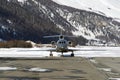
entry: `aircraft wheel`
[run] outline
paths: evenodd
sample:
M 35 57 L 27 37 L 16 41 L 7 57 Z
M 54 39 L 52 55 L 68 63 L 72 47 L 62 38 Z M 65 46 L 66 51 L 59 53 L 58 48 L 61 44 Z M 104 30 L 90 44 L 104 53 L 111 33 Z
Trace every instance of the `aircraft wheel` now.
M 50 51 L 50 56 L 53 56 L 52 51 Z
M 71 53 L 71 57 L 74 57 L 74 53 Z
M 51 54 L 50 52 L 50 56 L 53 56 L 52 52 Z

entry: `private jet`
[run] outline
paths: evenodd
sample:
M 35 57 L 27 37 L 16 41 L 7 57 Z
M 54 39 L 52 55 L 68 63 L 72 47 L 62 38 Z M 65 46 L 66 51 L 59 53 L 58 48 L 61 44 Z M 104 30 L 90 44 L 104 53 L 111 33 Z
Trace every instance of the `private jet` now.
M 53 53 L 51 52 L 60 52 L 62 53 L 61 57 L 62 55 L 63 57 L 63 53 L 67 52 L 71 52 L 71 55 L 69 56 L 74 57 L 74 51 L 77 51 L 77 49 L 70 49 L 67 47 L 73 43 L 70 41 L 68 41 L 64 38 L 67 37 L 73 37 L 75 36 L 70 36 L 64 35 L 61 33 L 60 35 L 46 36 L 43 37 L 45 38 L 49 38 L 56 37 L 60 38 L 56 41 L 58 42 L 52 41 L 51 44 L 56 47 L 53 49 L 46 50 L 46 51 L 50 51 L 50 56 L 53 56 Z

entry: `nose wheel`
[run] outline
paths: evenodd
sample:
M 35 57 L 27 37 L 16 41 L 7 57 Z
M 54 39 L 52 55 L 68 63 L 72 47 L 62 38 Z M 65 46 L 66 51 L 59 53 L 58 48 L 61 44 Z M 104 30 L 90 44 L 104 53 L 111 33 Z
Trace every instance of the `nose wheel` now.
M 74 57 L 74 54 L 72 50 L 71 57 Z

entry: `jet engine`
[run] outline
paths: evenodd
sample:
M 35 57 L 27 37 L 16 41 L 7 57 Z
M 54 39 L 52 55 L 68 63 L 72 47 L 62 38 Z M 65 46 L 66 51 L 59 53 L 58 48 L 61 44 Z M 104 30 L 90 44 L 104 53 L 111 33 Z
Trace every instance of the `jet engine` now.
M 55 47 L 56 43 L 55 41 L 51 41 L 52 47 Z
M 68 46 L 72 46 L 72 42 L 70 41 L 68 41 Z

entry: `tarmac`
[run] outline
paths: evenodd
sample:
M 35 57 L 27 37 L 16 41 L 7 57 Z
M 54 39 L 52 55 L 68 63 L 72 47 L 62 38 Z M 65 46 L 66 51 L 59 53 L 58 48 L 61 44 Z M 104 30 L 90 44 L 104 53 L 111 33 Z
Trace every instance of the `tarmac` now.
M 73 57 L 46 57 L 42 58 L 27 59 L 23 58 L 21 59 L 15 58 L 17 59 L 5 58 L 1 58 L 0 61 L 0 67 L 15 67 L 18 69 L 14 70 L 0 70 L 0 80 L 117 80 L 117 78 L 120 78 L 120 57 L 116 58 L 108 57 L 110 58 L 105 57 L 101 58 L 100 57 L 96 58 L 91 58 Z M 37 68 L 42 69 L 38 71 L 36 70 L 30 71 L 31 68 Z

